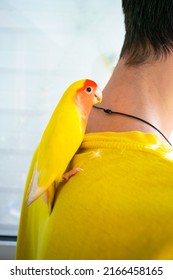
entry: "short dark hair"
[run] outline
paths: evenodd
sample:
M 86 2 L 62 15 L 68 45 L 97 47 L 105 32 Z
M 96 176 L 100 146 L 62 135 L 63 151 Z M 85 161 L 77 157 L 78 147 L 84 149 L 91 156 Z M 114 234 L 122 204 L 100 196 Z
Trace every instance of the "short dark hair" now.
M 138 65 L 147 62 L 149 58 L 158 59 L 162 57 L 166 57 L 173 49 L 173 0 L 122 0 L 122 7 L 124 15 L 125 27 L 126 32 L 123 46 L 121 51 L 120 58 L 126 58 L 126 65 Z

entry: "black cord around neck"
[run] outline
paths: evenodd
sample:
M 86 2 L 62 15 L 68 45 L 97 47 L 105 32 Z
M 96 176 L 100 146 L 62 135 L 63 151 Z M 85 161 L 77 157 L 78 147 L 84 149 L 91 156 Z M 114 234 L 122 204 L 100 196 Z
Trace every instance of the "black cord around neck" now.
M 103 110 L 105 113 L 110 114 L 116 114 L 128 117 L 141 121 L 150 126 L 162 135 L 162 136 L 169 144 L 169 145 L 173 146 L 172 145 L 165 135 L 156 127 L 147 121 L 138 117 L 128 114 L 120 112 L 113 111 L 109 109 L 101 108 L 103 107 L 98 107 L 94 105 L 93 107 L 97 109 Z

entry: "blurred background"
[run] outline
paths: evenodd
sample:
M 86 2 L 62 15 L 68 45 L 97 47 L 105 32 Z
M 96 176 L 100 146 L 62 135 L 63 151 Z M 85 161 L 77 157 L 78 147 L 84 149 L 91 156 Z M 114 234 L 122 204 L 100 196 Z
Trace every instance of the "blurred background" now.
M 118 59 L 124 36 L 124 28 L 121 7 L 121 0 L 41 0 L 0 0 L 0 234 L 1 240 L 10 240 L 10 236 L 16 237 L 25 182 L 33 152 L 52 113 L 66 87 L 74 81 L 83 78 L 89 78 L 94 79 L 102 89 L 109 78 L 115 64 Z

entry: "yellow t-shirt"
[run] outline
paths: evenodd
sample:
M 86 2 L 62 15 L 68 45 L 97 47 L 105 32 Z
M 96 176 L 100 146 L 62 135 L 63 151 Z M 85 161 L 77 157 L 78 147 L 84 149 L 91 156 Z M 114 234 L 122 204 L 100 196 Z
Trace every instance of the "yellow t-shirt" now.
M 84 170 L 79 172 L 66 183 L 61 185 L 57 190 L 55 204 L 52 213 L 49 217 L 47 208 L 41 197 L 27 208 L 25 198 L 23 203 L 17 245 L 17 259 L 115 259 L 124 259 L 128 260 L 139 259 L 173 259 L 173 149 L 155 135 L 135 132 L 115 132 L 93 133 L 86 134 L 83 143 L 71 163 L 71 167 L 80 167 Z

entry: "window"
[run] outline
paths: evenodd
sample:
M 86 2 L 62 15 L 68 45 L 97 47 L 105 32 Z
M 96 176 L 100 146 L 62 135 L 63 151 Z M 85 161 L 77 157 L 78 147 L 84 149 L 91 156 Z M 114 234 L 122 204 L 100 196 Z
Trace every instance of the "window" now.
M 100 87 L 104 86 L 115 63 L 118 58 L 123 39 L 124 29 L 121 8 L 121 0 L 95 0 L 91 1 L 71 0 L 29 0 L 0 0 L 0 36 L 1 40 L 0 47 L 0 158 L 0 236 L 16 236 L 19 221 L 21 205 L 26 178 L 33 152 L 37 145 L 47 122 L 62 93 L 71 82 L 83 78 L 91 78 L 97 81 Z

